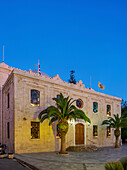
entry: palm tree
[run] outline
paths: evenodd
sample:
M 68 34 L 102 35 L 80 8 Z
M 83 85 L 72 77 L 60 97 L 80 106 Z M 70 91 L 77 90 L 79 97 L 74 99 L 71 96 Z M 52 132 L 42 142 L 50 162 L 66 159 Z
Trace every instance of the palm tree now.
M 69 98 L 69 96 L 65 98 L 61 92 L 59 96 L 61 98 L 57 99 L 59 98 L 54 98 L 52 99 L 56 102 L 56 106 L 50 106 L 44 110 L 40 112 L 38 117 L 41 123 L 46 119 L 49 119 L 49 125 L 50 125 L 54 122 L 58 121 L 58 126 L 57 124 L 58 130 L 58 132 L 60 136 L 61 140 L 61 145 L 60 154 L 66 154 L 65 137 L 68 131 L 68 120 L 74 119 L 76 122 L 76 119 L 83 119 L 88 122 L 91 123 L 90 119 L 87 117 L 83 111 L 75 107 L 73 104 L 76 101 L 71 99 L 73 98 Z
M 114 132 L 115 138 L 116 136 L 115 148 L 119 148 L 119 139 L 120 133 L 121 135 L 120 128 L 122 128 L 127 127 L 127 118 L 119 117 L 119 114 L 115 115 L 114 113 L 114 118 L 112 117 L 108 117 L 108 119 L 103 121 L 102 124 L 103 125 L 107 124 L 109 128 L 114 128 L 115 129 Z

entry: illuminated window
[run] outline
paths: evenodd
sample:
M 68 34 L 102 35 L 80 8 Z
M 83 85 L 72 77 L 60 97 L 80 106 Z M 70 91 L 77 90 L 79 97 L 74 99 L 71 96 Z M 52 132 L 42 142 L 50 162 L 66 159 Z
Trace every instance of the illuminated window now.
M 107 105 L 107 116 L 111 116 L 111 105 Z
M 93 102 L 93 111 L 94 113 L 98 112 L 98 103 L 97 102 Z
M 76 106 L 80 108 L 84 107 L 83 106 L 83 101 L 81 99 L 77 99 L 76 102 Z
M 31 105 L 34 106 L 40 106 L 40 92 L 36 90 L 31 90 Z
M 31 139 L 36 139 L 40 138 L 40 123 L 38 122 L 31 122 Z
M 56 138 L 58 138 L 59 140 L 60 136 L 58 129 L 58 122 L 56 128 L 57 131 Z
M 107 127 L 107 137 L 111 137 L 111 128 L 109 127 Z
M 96 137 L 98 136 L 98 129 L 97 125 L 93 125 L 93 136 Z
M 8 92 L 7 99 L 7 108 L 11 107 L 10 106 L 10 96 Z

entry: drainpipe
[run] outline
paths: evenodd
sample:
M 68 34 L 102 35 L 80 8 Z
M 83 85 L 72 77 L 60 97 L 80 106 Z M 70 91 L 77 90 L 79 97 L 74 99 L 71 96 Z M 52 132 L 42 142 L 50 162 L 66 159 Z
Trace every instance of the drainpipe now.
M 2 143 L 2 85 L 1 87 L 1 145 Z

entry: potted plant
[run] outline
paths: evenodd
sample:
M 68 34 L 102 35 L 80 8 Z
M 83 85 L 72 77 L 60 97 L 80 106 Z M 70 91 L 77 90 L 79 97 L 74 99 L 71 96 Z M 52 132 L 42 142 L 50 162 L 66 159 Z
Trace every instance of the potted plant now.
M 6 145 L 4 144 L 1 145 L 0 143 L 0 158 L 4 158 L 8 155 L 5 153 Z
M 8 157 L 9 159 L 13 159 L 14 157 L 14 153 L 9 151 L 11 150 L 9 149 Z

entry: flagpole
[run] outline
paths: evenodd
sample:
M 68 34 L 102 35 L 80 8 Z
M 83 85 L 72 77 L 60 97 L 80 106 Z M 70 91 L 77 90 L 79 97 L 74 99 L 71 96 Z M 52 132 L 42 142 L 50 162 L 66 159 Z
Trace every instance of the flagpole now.
M 98 93 L 99 91 L 99 81 L 98 83 Z
M 91 81 L 92 79 L 90 75 L 90 77 L 90 90 L 91 88 Z
M 38 75 L 39 73 L 39 58 L 38 60 Z
M 4 61 L 4 44 L 3 46 L 3 63 Z

